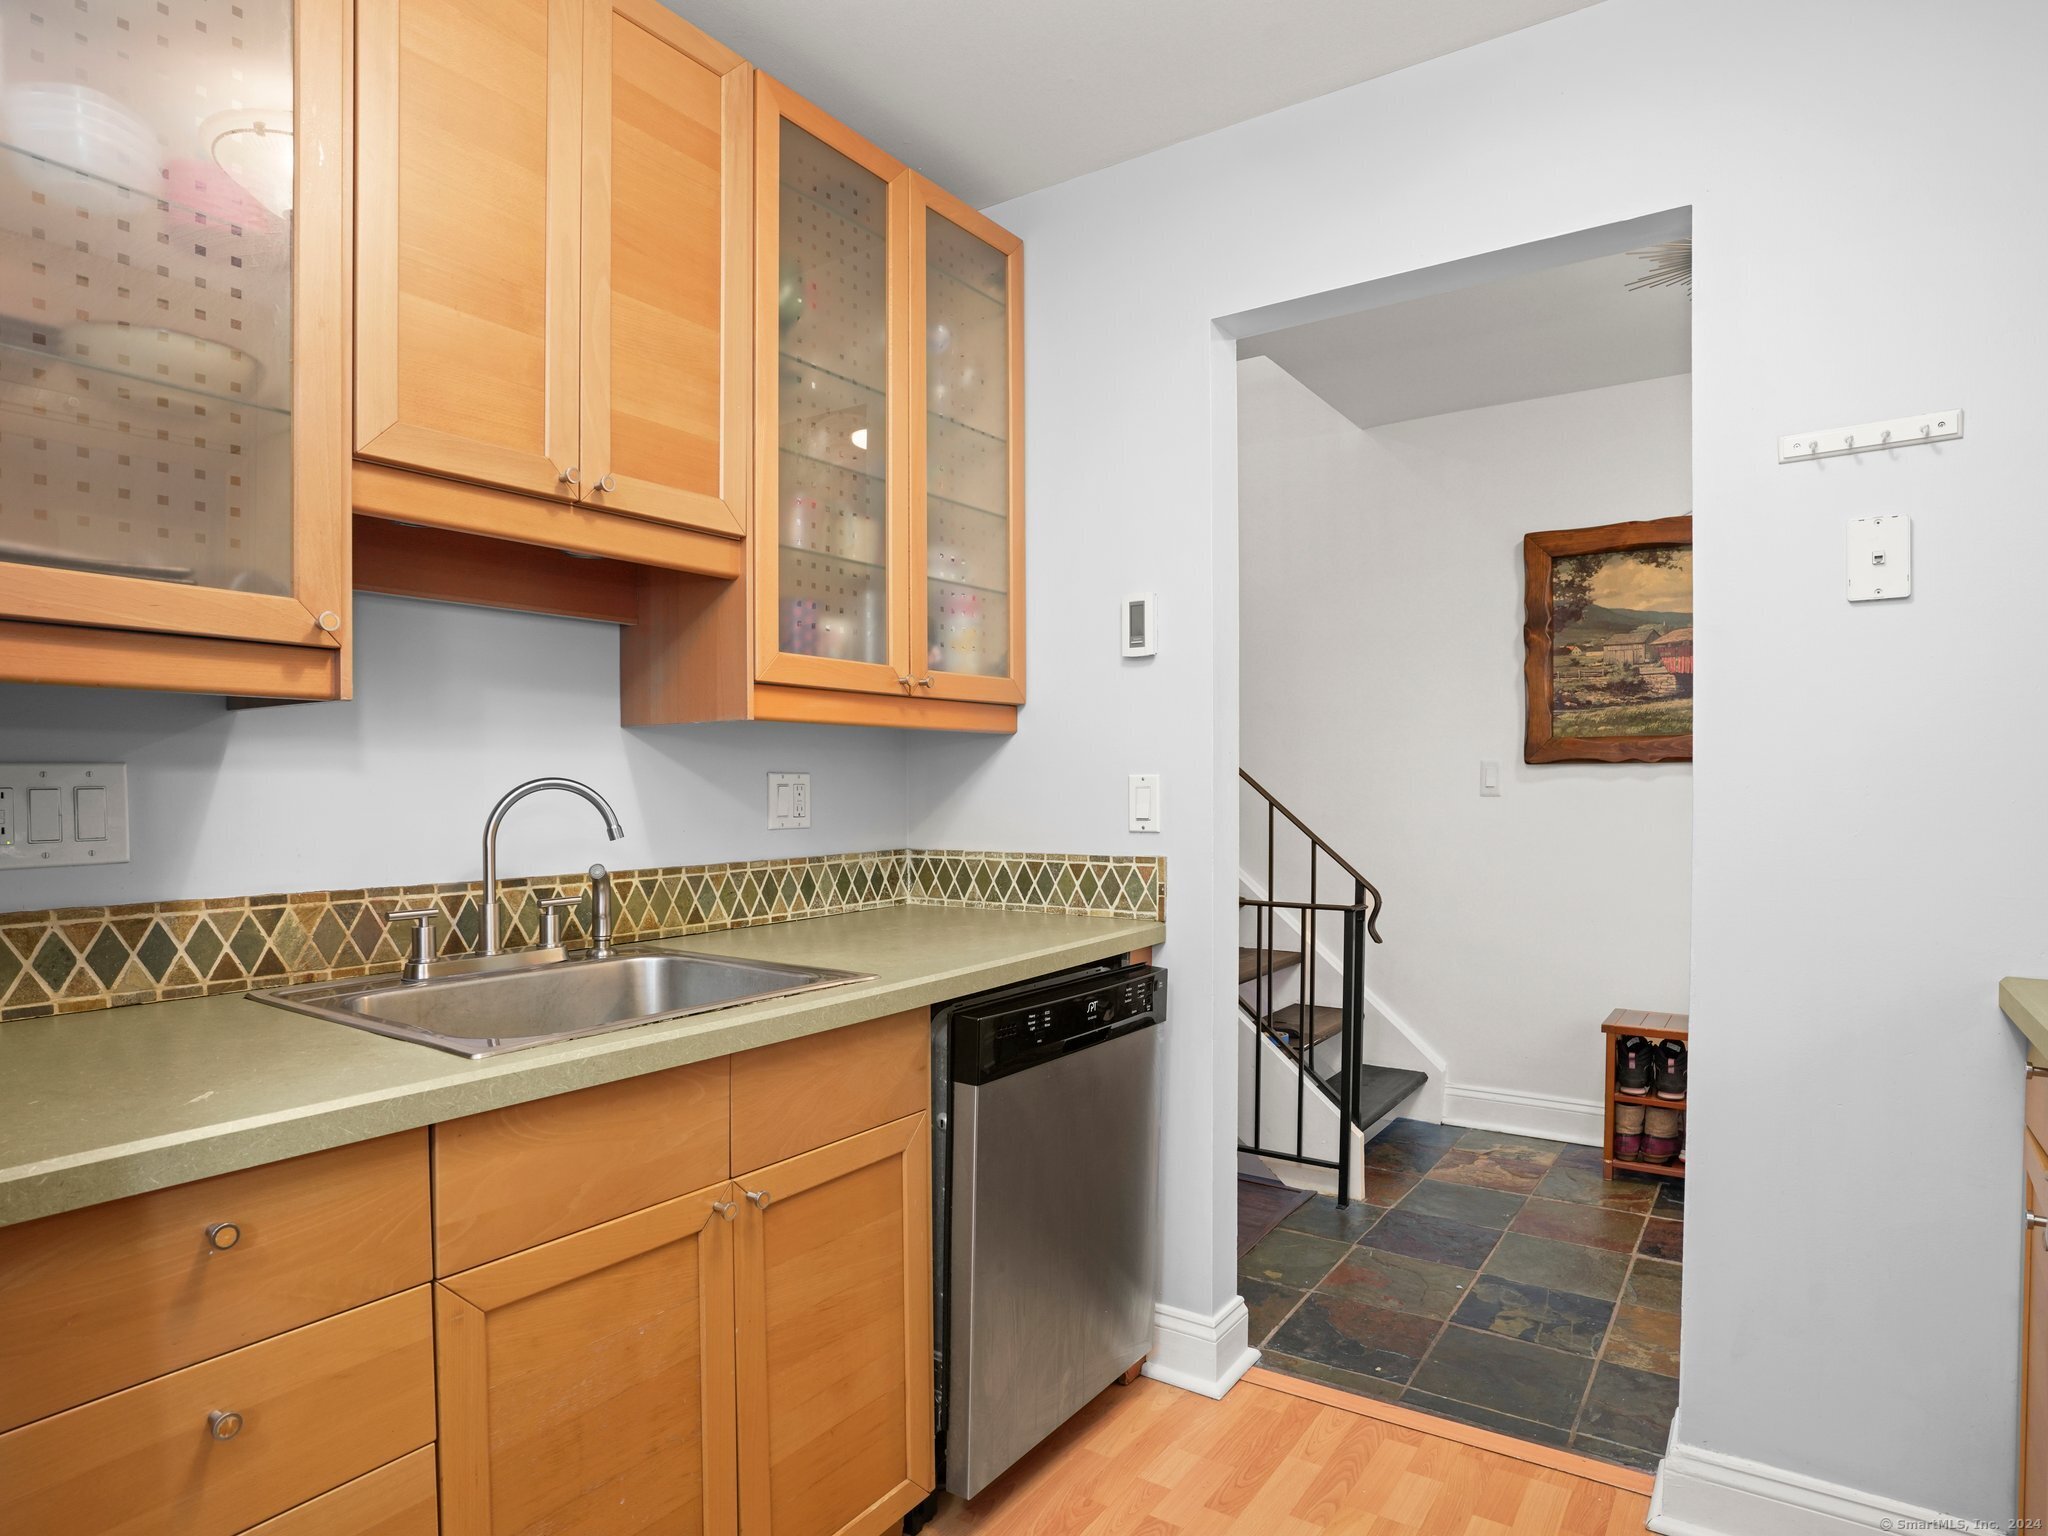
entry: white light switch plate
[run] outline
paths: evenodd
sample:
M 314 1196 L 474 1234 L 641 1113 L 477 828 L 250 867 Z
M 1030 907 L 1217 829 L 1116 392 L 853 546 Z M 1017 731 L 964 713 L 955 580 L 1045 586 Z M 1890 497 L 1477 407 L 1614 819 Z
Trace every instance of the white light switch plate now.
M 811 825 L 811 786 L 809 773 L 772 772 L 767 775 L 768 789 L 768 828 L 772 830 L 806 828 Z
M 125 765 L 64 763 L 18 764 L 0 763 L 0 869 L 127 863 L 129 859 L 129 823 Z
M 1847 533 L 1847 597 L 1850 602 L 1878 601 L 1909 597 L 1912 591 L 1911 518 L 1902 514 L 1851 519 Z
M 1131 832 L 1156 833 L 1161 830 L 1160 775 L 1155 773 L 1129 775 L 1129 813 L 1128 828 Z

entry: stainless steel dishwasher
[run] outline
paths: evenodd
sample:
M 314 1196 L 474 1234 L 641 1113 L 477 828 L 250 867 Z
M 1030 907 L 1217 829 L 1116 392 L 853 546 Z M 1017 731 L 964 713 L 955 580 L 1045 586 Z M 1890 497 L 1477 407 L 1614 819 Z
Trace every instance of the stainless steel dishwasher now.
M 934 1018 L 935 1176 L 936 1429 L 943 1486 L 969 1500 L 1142 1357 L 1149 1348 L 1155 1285 L 1159 1022 L 1165 1011 L 1166 973 L 1157 967 L 1116 961 L 948 1004 Z

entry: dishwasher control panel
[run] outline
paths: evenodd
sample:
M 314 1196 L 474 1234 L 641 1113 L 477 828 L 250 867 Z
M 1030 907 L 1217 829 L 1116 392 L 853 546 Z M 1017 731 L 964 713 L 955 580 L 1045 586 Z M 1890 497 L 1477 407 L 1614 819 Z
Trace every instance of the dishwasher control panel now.
M 998 998 L 960 1010 L 953 1019 L 952 1069 L 956 1082 L 981 1083 L 1155 1023 L 1164 1010 L 1165 971 L 1147 964 L 1088 976 L 1011 999 Z

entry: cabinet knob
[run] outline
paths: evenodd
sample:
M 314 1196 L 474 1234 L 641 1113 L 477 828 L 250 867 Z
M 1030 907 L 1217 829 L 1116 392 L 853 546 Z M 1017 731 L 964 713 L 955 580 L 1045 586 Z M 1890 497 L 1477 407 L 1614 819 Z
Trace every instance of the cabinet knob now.
M 729 1223 L 734 1220 L 736 1215 L 736 1202 L 728 1201 L 713 1201 L 710 1209 Z
M 205 1231 L 211 1247 L 214 1251 L 224 1252 L 234 1249 L 239 1243 L 242 1237 L 238 1224 L 232 1221 L 224 1221 L 209 1226 Z
M 2029 1080 L 2041 1077 L 2048 1077 L 2048 1066 L 2040 1066 L 2029 1064 L 2025 1069 L 2025 1076 Z
M 900 675 L 897 679 L 898 684 L 908 693 L 913 686 L 913 679 L 906 675 Z
M 558 479 L 559 484 L 570 486 L 575 486 L 579 483 L 578 478 L 579 466 L 570 466 L 560 472 Z
M 2048 1217 L 2028 1212 L 2023 1217 L 2024 1229 L 2028 1231 L 2040 1229 L 2048 1229 Z M 2048 1232 L 2044 1232 L 2043 1241 L 2044 1249 L 2048 1249 Z
M 745 1194 L 746 1199 L 760 1209 L 764 1210 L 769 1206 L 771 1199 L 770 1193 L 764 1190 L 747 1190 Z
M 341 618 L 337 612 L 330 610 L 324 610 L 318 615 L 317 620 L 318 627 L 325 633 L 336 633 L 341 627 Z
M 244 1418 L 239 1412 L 228 1410 L 216 1410 L 208 1414 L 209 1433 L 215 1441 L 224 1442 L 234 1439 L 244 1428 Z
M 602 492 L 610 493 L 616 490 L 616 480 L 614 475 L 607 473 L 599 480 L 596 489 Z
M 929 674 L 917 680 L 916 686 L 927 689 L 932 689 L 935 685 L 933 677 Z

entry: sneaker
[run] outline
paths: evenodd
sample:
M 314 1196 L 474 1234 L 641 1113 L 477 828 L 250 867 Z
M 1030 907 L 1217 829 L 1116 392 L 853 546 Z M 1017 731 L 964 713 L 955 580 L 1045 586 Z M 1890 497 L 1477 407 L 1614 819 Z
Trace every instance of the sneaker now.
M 1680 1118 L 1678 1112 L 1670 1109 L 1658 1108 L 1647 1110 L 1640 1155 L 1643 1162 L 1651 1164 L 1669 1164 L 1676 1156 L 1680 1147 Z
M 1615 1086 L 1621 1092 L 1638 1095 L 1650 1094 L 1652 1079 L 1652 1055 L 1649 1041 L 1641 1036 L 1624 1036 L 1617 1043 L 1617 1062 Z
M 1684 1043 L 1676 1040 L 1665 1040 L 1658 1043 L 1654 1052 L 1654 1067 L 1655 1097 L 1668 1100 L 1684 1100 L 1687 1089 L 1687 1049 Z
M 1618 1160 L 1639 1161 L 1646 1110 L 1642 1105 L 1624 1105 L 1615 1106 L 1615 1123 L 1616 1129 L 1613 1153 Z

